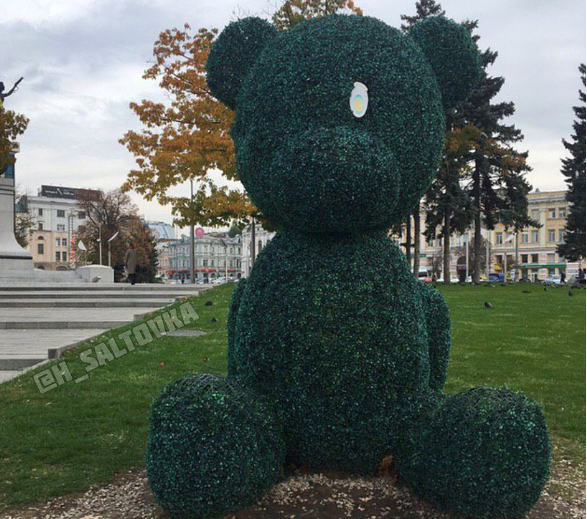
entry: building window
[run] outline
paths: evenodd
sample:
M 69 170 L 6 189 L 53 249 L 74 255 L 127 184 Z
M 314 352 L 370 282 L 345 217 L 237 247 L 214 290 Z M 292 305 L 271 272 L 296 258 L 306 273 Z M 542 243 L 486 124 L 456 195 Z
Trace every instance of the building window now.
M 84 211 L 79 211 L 77 217 L 78 215 L 78 219 L 82 220 L 86 219 L 86 212 Z
M 65 231 L 65 225 L 63 224 L 58 224 L 57 227 L 57 231 Z
M 534 209 L 533 211 L 532 209 L 532 219 L 536 221 L 540 220 L 539 219 L 539 211 L 538 209 Z
M 503 244 L 503 234 L 501 233 L 496 233 L 496 244 L 499 245 Z
M 551 253 L 547 254 L 547 263 L 551 263 L 549 264 L 555 263 L 556 259 L 555 260 L 555 255 L 554 253 Z
M 65 210 L 57 210 L 57 217 L 60 218 L 65 218 Z
M 44 253 L 44 244 L 42 243 L 38 243 L 37 248 L 37 250 L 38 254 L 43 255 Z
M 208 266 L 208 261 L 207 259 L 203 259 L 203 266 L 206 267 Z
M 556 217 L 556 208 L 549 208 L 548 211 L 548 218 L 551 219 L 555 219 Z
M 43 230 L 43 222 L 38 222 L 38 230 Z
M 533 254 L 532 253 L 531 258 L 532 263 L 537 264 L 539 261 L 539 255 L 537 254 Z
M 522 254 L 521 257 L 521 263 L 525 264 L 528 263 L 528 255 L 526 254 Z
M 61 242 L 63 247 L 66 247 L 67 245 L 67 238 L 62 238 Z
M 38 216 L 43 216 L 43 210 L 42 208 L 38 208 Z
M 59 237 L 58 237 L 54 240 L 56 240 L 56 247 L 59 247 L 60 245 L 60 241 L 61 241 Z
M 538 243 L 539 239 L 539 231 L 537 230 L 533 230 L 532 233 L 532 243 Z
M 553 229 L 549 229 L 548 232 L 548 242 L 555 242 L 556 238 L 556 231 Z
M 56 260 L 58 262 L 60 262 L 60 253 L 58 250 L 55 254 Z
M 62 252 L 62 260 L 63 262 L 67 262 L 67 252 Z
M 559 229 L 559 241 L 560 243 L 564 242 L 566 233 L 564 229 Z
M 528 243 L 528 233 L 526 232 L 522 232 L 521 238 L 521 242 L 524 243 Z

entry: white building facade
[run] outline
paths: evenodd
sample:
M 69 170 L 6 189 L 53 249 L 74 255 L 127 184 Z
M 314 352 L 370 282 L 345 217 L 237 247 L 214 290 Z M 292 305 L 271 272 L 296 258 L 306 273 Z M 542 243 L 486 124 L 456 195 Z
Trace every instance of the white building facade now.
M 242 232 L 242 247 L 241 272 L 243 277 L 249 277 L 254 261 L 252 254 L 252 225 L 247 225 Z M 255 229 L 255 259 L 269 242 L 274 237 L 276 233 L 264 229 L 260 224 L 256 224 Z
M 19 202 L 20 206 L 29 212 L 34 222 L 31 237 L 29 241 L 28 248 L 32 255 L 35 267 L 46 270 L 68 270 L 75 267 L 78 253 L 77 240 L 78 227 L 87 223 L 87 214 L 78 207 L 78 197 L 83 190 L 84 196 L 93 191 L 58 186 L 42 185 L 37 196 L 24 195 Z
M 217 278 L 237 278 L 241 277 L 242 240 L 240 234 L 232 238 L 225 233 L 210 233 L 200 237 L 195 237 L 194 257 L 195 261 L 195 275 L 198 280 L 211 280 Z M 190 271 L 190 241 L 189 236 L 182 235 L 180 239 L 166 243 L 168 259 L 167 278 L 189 279 Z

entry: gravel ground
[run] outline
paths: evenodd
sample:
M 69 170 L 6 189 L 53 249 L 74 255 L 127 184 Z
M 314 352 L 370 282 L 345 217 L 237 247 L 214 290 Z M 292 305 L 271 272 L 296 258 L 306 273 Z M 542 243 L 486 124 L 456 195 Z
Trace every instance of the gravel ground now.
M 391 477 L 367 478 L 354 478 L 318 473 L 308 473 L 292 477 L 277 485 L 255 506 L 232 515 L 226 519 L 328 519 L 332 518 L 373 519 L 383 518 L 394 519 L 449 519 L 449 516 L 437 512 L 415 498 L 406 489 L 396 485 Z M 3 515 L 5 519 L 162 519 L 166 517 L 156 503 L 150 491 L 144 471 L 124 473 L 112 484 L 99 488 L 93 488 L 80 495 L 61 497 L 47 503 Z M 576 498 L 570 502 L 553 496 L 551 491 L 546 491 L 527 519 L 577 519 L 585 517 L 585 489 L 582 483 L 570 483 L 559 480 L 552 483 L 571 491 Z

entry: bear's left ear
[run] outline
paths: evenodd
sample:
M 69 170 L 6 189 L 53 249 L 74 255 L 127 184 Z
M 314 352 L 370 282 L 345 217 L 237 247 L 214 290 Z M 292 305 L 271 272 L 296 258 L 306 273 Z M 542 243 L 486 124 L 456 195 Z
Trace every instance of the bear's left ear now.
M 230 108 L 235 109 L 237 97 L 243 82 L 251 68 L 268 42 L 272 41 L 277 33 L 277 29 L 267 21 L 256 17 L 249 17 L 231 23 L 225 28 L 211 47 L 206 66 L 207 74 L 207 84 L 214 96 Z
M 409 34 L 419 46 L 429 61 L 436 76 L 441 92 L 444 108 L 449 109 L 454 107 L 460 102 L 465 100 L 476 85 L 482 74 L 481 59 L 478 49 L 469 32 L 464 26 L 440 16 L 426 18 L 411 27 Z

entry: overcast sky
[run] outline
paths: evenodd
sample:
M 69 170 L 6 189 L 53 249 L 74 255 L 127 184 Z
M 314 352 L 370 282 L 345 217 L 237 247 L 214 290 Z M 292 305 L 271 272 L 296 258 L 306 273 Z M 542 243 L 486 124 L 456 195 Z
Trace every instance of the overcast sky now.
M 128 107 L 129 102 L 146 98 L 164 100 L 155 82 L 142 80 L 142 73 L 152 58 L 152 46 L 160 31 L 188 23 L 193 27 L 224 27 L 239 10 L 265 17 L 274 10 L 277 0 L 131 0 L 2 0 L 0 31 L 0 78 L 9 86 L 21 76 L 25 77 L 19 91 L 5 103 L 10 108 L 26 114 L 32 120 L 22 140 L 17 166 L 17 184 L 34 195 L 41 184 L 110 189 L 120 186 L 133 163 L 132 156 L 117 142 L 129 128 L 138 129 L 137 119 Z M 515 102 L 516 113 L 511 119 L 526 137 L 519 149 L 529 149 L 530 183 L 541 190 L 563 189 L 565 185 L 560 172 L 560 160 L 565 154 L 561 139 L 570 135 L 573 118 L 572 106 L 577 104 L 580 85 L 578 65 L 585 60 L 585 0 L 445 0 L 440 2 L 450 18 L 460 21 L 467 18 L 479 20 L 480 47 L 499 51 L 499 56 L 490 73 L 507 78 L 499 99 Z M 365 13 L 399 27 L 401 13 L 413 14 L 415 0 L 355 0 Z M 134 193 L 133 198 L 146 218 L 171 221 L 170 209 L 143 200 Z

